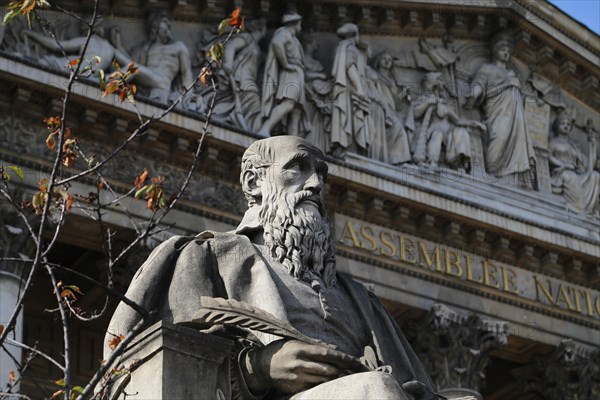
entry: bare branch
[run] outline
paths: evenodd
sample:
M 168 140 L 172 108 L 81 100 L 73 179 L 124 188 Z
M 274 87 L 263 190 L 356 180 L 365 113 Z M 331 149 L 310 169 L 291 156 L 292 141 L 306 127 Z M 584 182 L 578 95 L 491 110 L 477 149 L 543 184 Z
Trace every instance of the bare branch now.
M 62 365 L 51 357 L 49 356 L 45 353 L 33 347 L 31 347 L 23 343 L 16 341 L 12 339 L 8 338 L 6 342 L 15 346 L 20 347 L 24 349 L 34 353 L 40 356 L 49 361 L 57 367 L 62 371 L 64 372 L 66 367 Z

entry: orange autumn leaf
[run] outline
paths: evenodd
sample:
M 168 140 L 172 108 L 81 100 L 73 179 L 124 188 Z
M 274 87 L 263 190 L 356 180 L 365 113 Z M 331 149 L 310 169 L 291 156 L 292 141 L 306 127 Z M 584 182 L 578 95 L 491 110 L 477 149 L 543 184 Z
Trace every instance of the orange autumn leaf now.
M 59 390 L 54 393 L 53 394 L 50 398 L 51 399 L 53 399 L 64 393 L 64 390 Z
M 72 67 L 76 65 L 80 62 L 80 59 L 78 58 L 75 59 L 70 61 L 68 65 L 70 67 Z
M 113 338 L 109 340 L 108 344 L 110 349 L 113 350 L 118 346 L 125 337 L 124 335 L 117 335 L 119 336 L 114 336 Z
M 100 181 L 97 186 L 98 190 L 98 192 L 103 190 L 104 184 L 104 182 L 102 181 Z
M 139 175 L 135 178 L 135 187 L 139 189 L 142 187 L 143 182 L 147 179 L 148 175 L 148 171 L 147 168 L 144 168 L 144 171 Z
M 9 380 L 10 382 L 14 382 L 15 380 L 15 373 L 14 371 L 10 371 L 9 376 Z
M 0 334 L 1 336 L 4 330 L 4 327 L 1 323 L 0 326 Z
M 69 194 L 65 200 L 65 206 L 66 210 L 70 210 L 72 206 L 73 200 L 73 196 Z
M 209 81 L 212 74 L 212 72 L 209 67 L 206 67 L 206 66 L 202 68 L 199 78 L 202 84 L 203 84 L 206 86 L 208 86 Z
M 236 7 L 233 11 L 229 19 L 228 24 L 229 26 L 233 26 L 239 28 L 243 27 L 243 17 L 240 16 L 241 12 L 241 8 L 240 7 Z

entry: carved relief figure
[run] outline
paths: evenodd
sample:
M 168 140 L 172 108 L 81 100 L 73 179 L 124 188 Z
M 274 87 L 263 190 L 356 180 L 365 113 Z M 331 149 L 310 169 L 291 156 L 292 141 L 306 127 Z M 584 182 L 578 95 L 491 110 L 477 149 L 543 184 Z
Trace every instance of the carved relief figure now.
M 96 56 L 100 57 L 100 63 L 96 66 L 106 71 L 111 69 L 113 60 L 117 57 L 122 59 L 129 57 L 118 50 L 108 41 L 104 37 L 105 32 L 103 19 L 99 17 L 94 25 L 93 32 L 84 55 L 83 59 L 91 61 L 92 57 Z M 54 53 L 62 54 L 63 50 L 68 55 L 72 55 L 74 59 L 79 56 L 87 39 L 87 25 L 82 25 L 81 36 L 62 41 L 58 44 L 55 39 L 39 32 L 28 30 L 23 30 L 22 35 L 27 39 L 31 39 L 38 43 L 46 49 Z M 63 71 L 71 59 L 67 59 L 62 55 L 45 55 L 36 60 L 36 61 L 45 66 Z
M 437 400 L 428 376 L 398 327 L 379 301 L 360 284 L 336 270 L 334 242 L 325 208 L 323 191 L 327 175 L 324 153 L 304 139 L 291 136 L 279 136 L 254 142 L 246 151 L 242 159 L 241 183 L 250 207 L 236 231 L 221 233 L 207 231 L 194 238 L 175 236 L 157 247 L 135 276 L 125 296 L 146 309 L 156 311 L 155 317 L 166 322 L 188 322 L 201 306 L 201 295 L 236 300 L 261 309 L 290 324 L 302 334 L 337 347 L 290 339 L 282 339 L 254 330 L 232 356 L 234 367 L 234 398 L 312 399 L 382 398 L 404 400 Z M 117 330 L 114 334 L 126 334 L 142 317 L 123 302 L 118 307 L 109 325 Z
M 305 78 L 306 112 L 312 128 L 305 138 L 326 153 L 330 151 L 331 136 L 330 138 L 331 120 L 331 113 L 332 111 L 330 99 L 332 84 L 325 73 L 325 70 L 322 64 L 313 57 L 318 48 L 318 44 L 316 39 L 312 34 L 308 33 L 301 36 L 301 41 L 304 49 L 305 61 Z
M 265 19 L 256 19 L 245 22 L 245 29 L 232 37 L 230 41 L 226 44 L 224 50 L 222 68 L 218 70 L 218 78 L 221 89 L 216 100 L 216 105 L 213 111 L 216 118 L 233 124 L 247 130 L 254 131 L 258 130 L 262 123 L 261 100 L 260 93 L 257 81 L 261 54 L 259 43 L 266 33 Z
M 498 177 L 515 174 L 523 182 L 527 180 L 527 174 L 535 163 L 535 156 L 531 138 L 528 131 L 524 113 L 524 105 L 519 78 L 514 71 L 510 69 L 508 64 L 512 53 L 512 41 L 506 33 L 499 33 L 492 39 L 492 62 L 482 65 L 476 73 L 471 86 L 471 93 L 467 101 L 466 107 L 470 108 L 477 104 L 482 104 L 487 131 L 487 145 L 485 151 L 485 160 L 487 172 Z
M 368 87 L 370 102 L 370 112 L 369 116 L 371 140 L 369 148 L 369 156 L 375 159 L 397 165 L 410 161 L 411 157 L 408 136 L 404 128 L 404 124 L 397 111 L 396 105 L 395 82 L 390 80 L 393 63 L 393 59 L 390 53 L 384 51 L 377 56 L 374 61 L 374 69 L 367 65 Z
M 485 132 L 487 126 L 477 121 L 469 121 L 461 119 L 451 107 L 447 99 L 448 95 L 445 90 L 445 84 L 441 72 L 428 72 L 422 80 L 422 93 L 415 101 L 414 109 L 415 117 L 422 119 L 420 128 L 417 135 L 413 158 L 415 163 L 435 168 L 440 161 L 443 149 L 445 149 L 444 161 L 451 166 L 465 171 L 470 168 L 471 152 L 470 136 L 468 128 L 478 128 Z
M 149 90 L 149 98 L 163 103 L 167 103 L 176 99 L 184 87 L 189 86 L 193 80 L 191 69 L 191 63 L 189 51 L 184 43 L 180 41 L 174 41 L 172 37 L 170 19 L 164 11 L 156 11 L 151 13 L 148 20 L 149 40 L 142 45 L 138 55 L 134 55 L 135 62 L 140 64 L 138 73 L 134 76 L 133 81 L 140 86 Z M 116 58 L 123 66 L 132 61 L 125 58 Z
M 282 17 L 283 26 L 276 30 L 270 43 L 266 61 L 263 82 L 262 107 L 263 114 L 266 119 L 260 129 L 258 134 L 264 137 L 268 137 L 278 122 L 285 122 L 287 134 L 298 135 L 309 131 L 310 127 L 303 109 L 305 102 L 304 83 L 305 79 L 304 72 L 304 54 L 302 46 L 298 38 L 301 30 L 301 23 L 302 17 L 296 13 L 287 13 Z
M 554 124 L 555 137 L 551 139 L 549 146 L 549 160 L 552 176 L 552 189 L 555 194 L 562 195 L 572 209 L 578 212 L 591 212 L 600 210 L 600 173 L 594 170 L 597 154 L 597 142 L 592 132 L 588 137 L 589 141 L 589 155 L 587 159 L 568 136 L 572 130 L 573 124 L 573 119 L 565 110 L 558 114 Z
M 358 27 L 354 24 L 348 23 L 341 26 L 336 33 L 343 40 L 337 45 L 332 72 L 334 81 L 333 96 L 332 125 L 331 141 L 333 154 L 338 156 L 345 151 L 351 151 L 363 155 L 367 155 L 370 138 L 368 125 L 369 101 L 365 85 L 366 79 L 366 61 L 364 56 L 358 48 L 359 34 Z

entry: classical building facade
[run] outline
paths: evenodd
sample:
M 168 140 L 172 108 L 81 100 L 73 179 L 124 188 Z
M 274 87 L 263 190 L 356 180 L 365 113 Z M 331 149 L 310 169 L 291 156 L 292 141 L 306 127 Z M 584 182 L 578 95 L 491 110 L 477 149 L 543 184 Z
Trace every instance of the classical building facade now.
M 127 0 L 101 3 L 102 18 L 90 51 L 101 53 L 108 72 L 111 58 L 139 63 L 137 106 L 143 116 L 159 115 L 199 71 L 208 50 L 217 39 L 215 26 L 237 5 L 242 6 L 246 29 L 225 45 L 212 120 L 197 170 L 182 200 L 163 222 L 167 230 L 141 246 L 117 267 L 116 282 L 124 290 L 138 267 L 160 240 L 174 234 L 194 235 L 206 229 L 226 231 L 236 227 L 248 205 L 239 187 L 240 157 L 252 142 L 269 134 L 296 134 L 307 138 L 328 154 L 327 208 L 335 231 L 338 267 L 373 290 L 403 329 L 440 391 L 448 396 L 471 394 L 484 399 L 600 399 L 600 141 L 600 38 L 544 0 L 412 1 L 300 1 L 287 3 L 270 0 L 234 2 L 142 1 Z M 43 119 L 62 111 L 61 93 L 67 83 L 64 58 L 25 22 L 17 21 L 0 30 L 0 165 L 20 165 L 26 176 L 16 186 L 20 198 L 29 199 L 51 167 Z M 126 193 L 143 166 L 154 176 L 165 176 L 165 191 L 172 194 L 183 180 L 214 92 L 199 84 L 171 114 L 144 131 L 105 170 L 115 190 Z M 84 150 L 101 160 L 138 125 L 134 108 L 114 95 L 102 96 L 95 80 L 75 84 L 69 118 Z M 65 227 L 50 258 L 71 268 L 100 276 L 102 243 L 95 220 L 76 206 L 64 221 Z M 37 284 L 25 307 L 17 334 L 26 342 L 59 356 L 60 331 L 44 308 L 52 298 L 52 292 Z M 90 379 L 102 357 L 102 342 L 108 317 L 89 324 L 76 325 L 75 350 L 76 380 Z M 30 251 L 21 222 L 10 206 L 0 201 L 0 254 L 13 260 Z M 16 299 L 24 267 L 16 261 L 1 261 L 0 266 L 0 323 L 7 318 Z M 20 389 L 34 398 L 51 395 L 57 370 L 40 358 L 34 358 Z M 124 210 L 115 206 L 103 219 L 116 231 L 115 244 L 123 246 L 135 235 Z M 80 32 L 77 24 L 55 16 L 56 35 L 79 49 Z M 102 308 L 102 291 L 82 283 L 81 309 Z M 126 198 L 127 210 L 140 224 L 151 215 L 143 202 Z M 88 194 L 97 183 L 84 178 L 69 189 L 73 193 Z M 0 375 L 2 385 L 14 364 L 3 354 Z M 63 2 L 79 12 L 89 12 L 77 2 Z M 14 349 L 13 356 L 24 361 L 28 355 Z M 86 168 L 76 162 L 73 173 Z

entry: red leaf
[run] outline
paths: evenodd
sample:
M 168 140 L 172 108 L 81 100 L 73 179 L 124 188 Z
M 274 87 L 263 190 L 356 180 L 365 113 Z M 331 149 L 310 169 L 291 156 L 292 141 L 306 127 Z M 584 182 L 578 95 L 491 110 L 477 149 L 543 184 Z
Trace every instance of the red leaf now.
M 0 334 L 1 336 L 4 330 L 4 327 L 1 323 L 0 326 Z
M 139 175 L 135 178 L 135 187 L 139 189 L 142 187 L 143 182 L 147 179 L 148 175 L 148 171 L 147 168 L 144 168 L 144 171 Z
M 98 187 L 98 191 L 102 191 L 104 186 L 104 182 L 102 181 L 101 180 L 98 184 L 97 189 Z
M 233 26 L 239 28 L 243 27 L 243 22 L 244 18 L 240 16 L 241 11 L 241 7 L 236 7 L 232 13 L 229 19 L 228 24 L 229 26 Z

